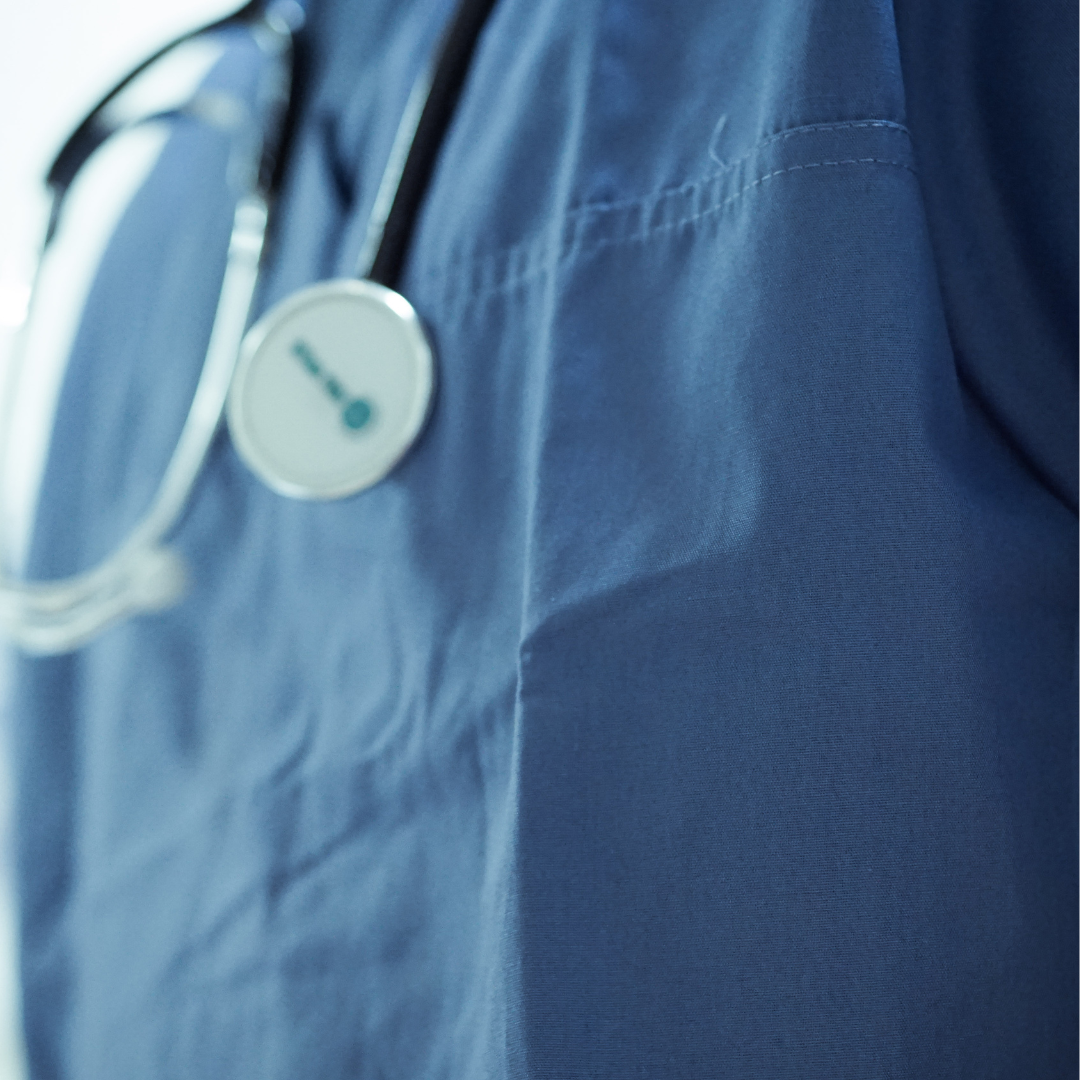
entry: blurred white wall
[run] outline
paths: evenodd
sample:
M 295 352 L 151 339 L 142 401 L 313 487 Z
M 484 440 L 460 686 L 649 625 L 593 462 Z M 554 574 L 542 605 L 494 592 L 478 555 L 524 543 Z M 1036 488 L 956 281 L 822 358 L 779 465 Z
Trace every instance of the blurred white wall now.
M 27 298 L 28 281 L 48 206 L 39 180 L 62 141 L 99 97 L 137 62 L 177 34 L 211 20 L 241 5 L 220 0 L 155 0 L 153 4 L 131 0 L 0 0 L 3 32 L 0 36 L 0 376 Z M 0 702 L 4 702 L 0 744 L 0 1080 L 20 1080 L 25 1075 L 19 1031 L 14 903 L 10 869 L 10 813 L 12 784 L 6 745 L 11 725 L 19 722 L 7 706 L 7 655 L 0 652 Z M 9 498 L 0 503 L 0 527 L 17 545 L 30 525 L 24 508 L 32 504 L 32 492 L 21 491 L 15 506 Z M 50 422 L 51 395 L 44 395 L 22 420 L 44 433 Z

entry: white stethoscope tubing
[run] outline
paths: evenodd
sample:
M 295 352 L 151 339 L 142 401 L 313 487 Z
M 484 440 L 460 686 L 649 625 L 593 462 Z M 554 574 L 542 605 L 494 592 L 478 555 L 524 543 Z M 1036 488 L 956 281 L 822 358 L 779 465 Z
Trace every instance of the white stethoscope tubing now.
M 115 553 L 88 571 L 52 581 L 19 581 L 0 568 L 0 628 L 11 641 L 30 653 L 53 654 L 76 649 L 109 625 L 139 611 L 157 610 L 174 602 L 184 590 L 186 577 L 181 557 L 161 542 L 179 521 L 220 423 L 241 344 L 249 319 L 258 275 L 268 216 L 267 198 L 258 188 L 258 169 L 267 141 L 248 139 L 246 148 L 251 154 L 246 168 L 255 183 L 236 205 L 221 289 L 204 362 L 189 411 L 176 446 L 150 508 Z M 5 383 L 3 428 L 0 434 L 0 478 L 5 478 L 12 413 L 26 349 L 30 311 L 15 341 Z M 264 51 L 280 52 L 289 47 L 289 28 L 267 18 L 266 31 L 255 36 Z M 260 89 L 264 108 L 278 108 L 287 91 L 277 67 Z M 199 99 L 197 95 L 186 111 L 198 111 Z
M 217 431 L 254 295 L 267 217 L 266 201 L 255 194 L 242 199 L 235 212 L 224 277 L 203 369 L 182 432 L 150 509 L 118 550 L 90 571 L 48 582 L 16 581 L 5 575 L 0 578 L 0 624 L 14 641 L 29 652 L 50 653 L 75 648 L 108 624 L 136 610 L 152 610 L 172 602 L 184 586 L 183 568 L 177 556 L 162 546 L 162 541 L 177 523 Z

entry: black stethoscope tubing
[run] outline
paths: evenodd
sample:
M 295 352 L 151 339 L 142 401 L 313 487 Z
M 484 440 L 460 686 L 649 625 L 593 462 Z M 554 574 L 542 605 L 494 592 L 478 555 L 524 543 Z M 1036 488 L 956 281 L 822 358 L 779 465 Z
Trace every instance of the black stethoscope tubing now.
M 414 131 L 377 250 L 366 278 L 393 289 L 400 275 L 419 208 L 428 189 L 440 149 L 455 112 L 477 42 L 496 0 L 460 0 L 439 44 L 424 105 Z M 158 60 L 184 42 L 232 26 L 253 24 L 263 17 L 264 0 L 252 0 L 230 15 L 188 32 L 167 43 L 132 70 L 101 98 L 57 153 L 45 177 L 53 200 L 45 243 L 53 238 L 64 199 L 77 173 L 97 149 L 121 126 L 106 120 L 108 107 L 134 80 Z M 285 94 L 274 115 L 268 118 L 256 187 L 269 198 L 275 193 L 282 166 L 282 151 L 289 142 L 292 94 Z M 140 123 L 181 114 L 183 109 L 140 119 Z
M 478 39 L 496 0 L 461 0 L 442 38 L 426 100 L 416 128 L 385 225 L 381 242 L 367 277 L 377 283 L 393 289 L 399 277 L 419 208 L 428 189 L 438 156 L 454 114 Z

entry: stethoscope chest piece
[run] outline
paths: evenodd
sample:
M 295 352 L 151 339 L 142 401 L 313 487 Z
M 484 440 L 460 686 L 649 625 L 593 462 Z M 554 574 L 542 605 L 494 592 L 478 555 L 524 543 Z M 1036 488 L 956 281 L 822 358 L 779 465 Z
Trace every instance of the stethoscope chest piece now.
M 434 357 L 414 308 L 399 293 L 368 280 L 338 279 L 313 285 L 285 299 L 261 318 L 245 335 L 227 403 L 228 428 L 240 456 L 265 483 L 280 494 L 303 499 L 336 499 L 362 491 L 385 477 L 409 450 L 421 431 L 429 411 L 434 385 Z

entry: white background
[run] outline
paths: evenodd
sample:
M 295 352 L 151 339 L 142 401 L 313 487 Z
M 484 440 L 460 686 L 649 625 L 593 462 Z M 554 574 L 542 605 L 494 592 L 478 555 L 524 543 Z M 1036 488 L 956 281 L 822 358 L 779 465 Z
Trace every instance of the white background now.
M 0 0 L 0 230 L 0 366 L 5 362 L 14 325 L 19 321 L 47 206 L 40 179 L 62 141 L 100 96 L 143 58 L 177 34 L 211 20 L 240 5 L 219 0 L 98 0 Z M 0 1080 L 19 1080 L 24 1074 L 18 1022 L 18 998 L 15 971 L 16 950 L 10 868 L 10 775 L 6 750 L 0 754 Z M 2 502 L 4 531 L 25 530 L 26 524 Z M 11 724 L 20 722 L 5 707 L 2 748 L 6 747 Z M 7 679 L 0 672 L 0 700 L 6 700 Z M 49 416 L 34 416 L 33 423 L 47 427 Z

